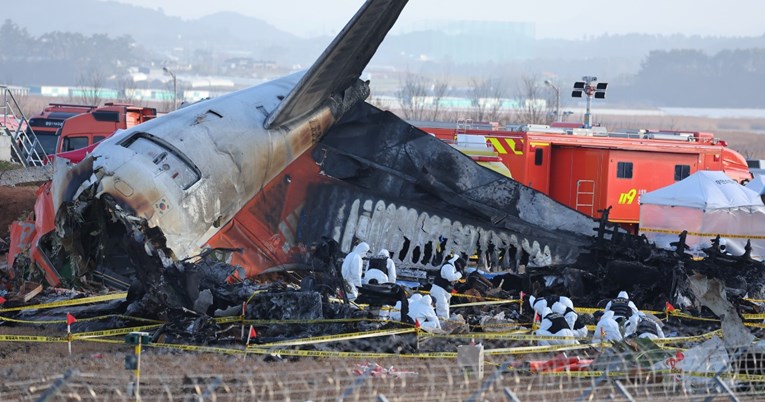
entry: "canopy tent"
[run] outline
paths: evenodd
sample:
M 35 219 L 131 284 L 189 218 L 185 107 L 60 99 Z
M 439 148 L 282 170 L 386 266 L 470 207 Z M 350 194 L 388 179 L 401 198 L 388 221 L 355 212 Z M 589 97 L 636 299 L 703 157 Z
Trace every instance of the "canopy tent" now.
M 685 242 L 695 254 L 706 248 L 711 246 L 711 240 L 719 235 L 725 244 L 728 252 L 734 255 L 743 254 L 746 241 L 751 239 L 753 258 L 761 259 L 765 254 L 765 208 L 759 194 L 739 184 L 720 171 L 698 171 L 685 179 L 666 187 L 644 194 L 640 198 L 640 232 L 659 247 L 667 249 L 675 249 L 669 243 L 678 241 L 678 235 L 684 230 L 689 231 Z
M 746 187 L 756 192 L 761 195 L 765 195 L 765 176 L 761 175 L 754 175 L 753 179 L 748 183 L 747 183 Z

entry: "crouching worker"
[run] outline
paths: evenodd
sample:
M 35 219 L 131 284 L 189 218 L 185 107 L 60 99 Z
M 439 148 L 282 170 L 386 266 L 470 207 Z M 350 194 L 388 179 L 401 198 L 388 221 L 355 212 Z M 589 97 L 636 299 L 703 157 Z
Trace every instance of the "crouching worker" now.
M 610 342 L 618 342 L 623 340 L 623 338 L 620 327 L 616 320 L 614 318 L 614 311 L 607 311 L 600 317 L 593 336 L 593 343 Z
M 626 291 L 620 291 L 616 298 L 609 301 L 605 308 L 605 312 L 612 311 L 614 319 L 625 328 L 624 335 L 625 337 L 633 334 L 636 330 L 639 318 L 638 313 L 639 311 L 634 303 L 630 300 Z
M 382 249 L 378 254 L 369 259 L 369 265 L 368 269 L 364 275 L 362 282 L 365 284 L 370 283 L 396 283 L 397 277 L 395 263 L 390 257 L 389 251 L 386 249 Z
M 665 336 L 661 327 L 659 323 L 642 312 L 638 313 L 639 318 L 636 331 L 635 332 L 639 338 L 644 338 L 655 339 L 664 338 Z
M 538 344 L 542 346 L 564 344 L 574 344 L 578 343 L 574 338 L 573 340 L 574 334 L 564 316 L 561 312 L 565 311 L 565 306 L 557 302 L 554 306 L 562 306 L 561 310 L 558 312 L 553 311 L 549 308 L 546 308 L 543 312 L 544 314 L 539 328 L 536 332 L 536 335 L 541 336 L 548 336 L 561 337 L 561 339 L 549 339 L 539 340 Z
M 462 278 L 461 271 L 464 269 L 465 263 L 458 255 L 453 255 L 441 268 L 435 279 L 430 292 L 436 304 L 435 310 L 438 317 L 444 319 L 448 320 L 450 316 L 449 310 L 451 295 L 455 282 Z
M 432 305 L 432 296 L 415 294 L 409 301 L 409 317 L 414 321 L 420 323 L 420 328 L 427 331 L 429 330 L 440 329 L 440 322 Z M 421 296 L 416 298 L 415 296 Z

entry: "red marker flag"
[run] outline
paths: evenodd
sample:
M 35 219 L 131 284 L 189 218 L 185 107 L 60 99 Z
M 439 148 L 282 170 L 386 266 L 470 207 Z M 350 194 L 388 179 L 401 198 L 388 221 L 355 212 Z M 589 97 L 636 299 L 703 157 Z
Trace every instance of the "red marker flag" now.
M 76 322 L 77 320 L 72 314 L 68 313 L 67 314 L 67 325 L 70 325 Z
M 7 300 L 4 297 L 0 296 L 0 304 L 4 304 Z
M 257 336 L 255 328 L 252 326 L 250 327 L 249 338 L 255 338 Z
M 672 304 L 671 305 L 668 301 L 666 302 L 665 303 L 665 311 L 667 312 L 671 312 L 676 310 Z
M 421 325 L 418 318 L 417 320 L 416 318 L 415 323 L 415 329 L 419 330 L 421 327 Z

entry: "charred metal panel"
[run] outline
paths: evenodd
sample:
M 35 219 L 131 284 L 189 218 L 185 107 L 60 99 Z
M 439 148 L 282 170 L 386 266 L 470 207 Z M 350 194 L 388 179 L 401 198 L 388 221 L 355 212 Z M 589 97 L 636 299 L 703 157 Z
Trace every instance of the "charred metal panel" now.
M 470 158 L 437 139 L 415 128 L 388 112 L 383 112 L 366 103 L 348 113 L 313 150 L 313 156 L 325 175 L 342 180 L 346 185 L 330 187 L 323 185 L 309 192 L 299 232 L 302 240 L 328 234 L 340 243 L 343 251 L 349 251 L 354 241 L 363 240 L 369 242 L 373 249 L 387 248 L 401 252 L 398 260 L 415 265 L 439 262 L 422 260 L 428 254 L 432 257 L 442 246 L 445 252 L 460 251 L 471 254 L 477 251 L 487 251 L 490 243 L 504 254 L 515 254 L 511 247 L 525 250 L 530 256 L 530 265 L 543 265 L 573 262 L 589 241 L 596 223 L 590 218 L 554 201 L 545 195 L 474 163 Z

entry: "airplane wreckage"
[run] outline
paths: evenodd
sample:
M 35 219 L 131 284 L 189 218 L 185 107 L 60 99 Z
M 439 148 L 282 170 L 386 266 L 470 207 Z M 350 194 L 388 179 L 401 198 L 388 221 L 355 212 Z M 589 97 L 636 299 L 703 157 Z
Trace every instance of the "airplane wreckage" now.
M 33 222 L 21 223 L 12 239 L 7 274 L 16 281 L 39 279 L 50 285 L 96 289 L 101 286 L 129 290 L 127 301 L 114 308 L 131 314 L 174 321 L 241 313 L 242 301 L 248 301 L 247 318 L 334 318 L 362 314 L 345 303 L 330 303 L 329 297 L 344 294 L 337 260 L 363 240 L 374 250 L 389 249 L 400 270 L 426 288 L 449 253 L 478 256 L 477 266 L 498 272 L 478 292 L 510 297 L 521 291 L 538 295 L 563 294 L 591 307 L 625 289 L 644 307 L 663 307 L 666 301 L 699 308 L 703 298 L 695 296 L 687 277 L 697 272 L 724 280 L 728 297 L 736 301 L 739 311 L 757 311 L 757 306 L 741 301 L 745 297 L 765 299 L 763 264 L 748 257 L 723 254 L 711 249 L 707 258 L 698 262 L 683 253 L 682 239 L 678 239 L 678 253 L 661 250 L 606 223 L 607 216 L 598 222 L 553 200 L 547 196 L 477 164 L 456 149 L 387 112 L 365 103 L 370 88 L 359 76 L 405 5 L 405 1 L 368 0 L 308 71 L 188 106 L 106 138 L 84 161 L 74 166 L 56 158 L 53 180 L 40 188 Z M 407 298 L 400 285 L 363 285 L 360 294 L 382 305 Z M 203 321 L 206 332 L 178 324 L 178 331 L 205 343 L 218 329 L 212 321 Z M 271 335 L 285 336 L 283 325 Z

